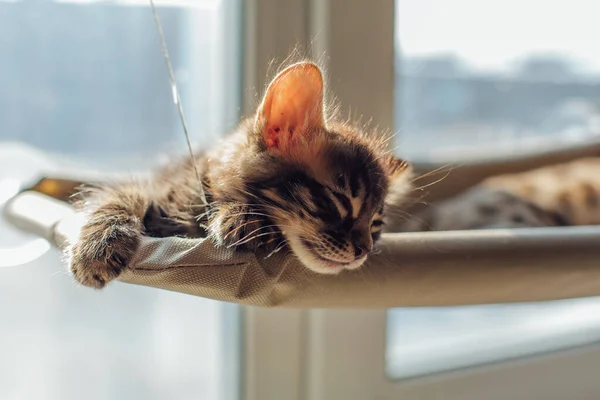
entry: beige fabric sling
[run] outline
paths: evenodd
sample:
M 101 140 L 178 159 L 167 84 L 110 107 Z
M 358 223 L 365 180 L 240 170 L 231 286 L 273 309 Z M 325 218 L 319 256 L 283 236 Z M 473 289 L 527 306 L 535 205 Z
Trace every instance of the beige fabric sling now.
M 536 301 L 600 295 L 600 227 L 571 227 L 506 230 L 383 234 L 379 254 L 371 255 L 366 265 L 358 271 L 348 271 L 336 276 L 317 275 L 309 271 L 288 253 L 280 252 L 266 259 L 265 254 L 253 254 L 214 247 L 210 241 L 202 239 L 163 238 L 145 238 L 132 266 L 125 271 L 119 279 L 123 282 L 171 290 L 214 299 L 259 306 L 332 308 L 336 307 L 381 308 L 399 306 L 428 306 Z M 21 193 L 6 205 L 5 214 L 16 226 L 46 238 L 59 247 L 64 246 L 66 238 L 76 234 L 80 220 L 67 204 L 41 193 L 47 193 L 43 186 L 59 186 L 69 181 L 46 179 L 31 190 Z M 502 172 L 514 172 L 599 153 L 600 145 L 548 152 L 527 158 L 474 163 L 457 168 L 440 184 L 432 186 L 431 198 L 443 198 L 476 183 L 490 174 Z M 434 175 L 427 178 L 433 181 L 440 178 Z

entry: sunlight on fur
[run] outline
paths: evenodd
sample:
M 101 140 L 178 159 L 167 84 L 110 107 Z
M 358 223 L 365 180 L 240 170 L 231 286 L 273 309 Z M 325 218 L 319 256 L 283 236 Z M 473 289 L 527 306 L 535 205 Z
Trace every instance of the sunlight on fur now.
M 142 236 L 208 237 L 218 245 L 245 251 L 288 252 L 299 259 L 308 269 L 320 274 L 333 274 L 361 267 L 372 251 L 383 230 L 386 197 L 391 196 L 397 201 L 409 191 L 411 175 L 408 165 L 387 152 L 387 138 L 336 118 L 333 108 L 327 107 L 325 77 L 316 63 L 301 61 L 283 68 L 269 84 L 255 116 L 242 121 L 236 131 L 200 157 L 175 160 L 148 181 L 121 182 L 84 192 L 79 203 L 87 218 L 79 237 L 69 248 L 71 269 L 76 281 L 99 289 L 116 278 L 132 259 Z M 208 203 L 204 206 L 194 171 L 196 167 L 200 172 L 202 184 Z

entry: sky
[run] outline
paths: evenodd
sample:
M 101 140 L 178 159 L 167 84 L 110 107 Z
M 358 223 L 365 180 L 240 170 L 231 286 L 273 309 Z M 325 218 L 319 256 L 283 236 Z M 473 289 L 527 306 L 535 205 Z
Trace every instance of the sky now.
M 397 0 L 396 13 L 397 36 L 403 53 L 409 56 L 420 56 L 451 52 L 464 59 L 471 66 L 479 70 L 508 70 L 521 58 L 533 54 L 558 54 L 568 56 L 577 62 L 578 69 L 596 72 L 600 71 L 600 25 L 598 17 L 600 13 L 600 0 Z

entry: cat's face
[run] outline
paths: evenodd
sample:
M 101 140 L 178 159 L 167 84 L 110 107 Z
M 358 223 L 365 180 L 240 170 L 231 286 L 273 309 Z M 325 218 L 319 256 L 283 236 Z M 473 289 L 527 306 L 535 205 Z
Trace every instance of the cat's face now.
M 285 175 L 283 187 L 265 189 L 270 198 L 285 202 L 289 207 L 277 209 L 271 208 L 272 219 L 280 228 L 290 247 L 299 260 L 310 269 L 320 273 L 337 273 L 344 269 L 354 269 L 359 267 L 366 261 L 381 233 L 383 222 L 384 198 L 388 184 L 383 171 L 368 151 L 362 147 L 340 148 L 334 146 L 315 156 L 324 160 L 324 168 L 316 173 L 313 168 L 299 168 Z
M 395 182 L 408 183 L 407 164 L 383 152 L 375 137 L 368 138 L 360 131 L 348 125 L 325 120 L 323 97 L 323 77 L 318 67 L 311 63 L 298 63 L 284 70 L 271 83 L 257 112 L 253 133 L 258 155 L 253 161 L 253 173 L 245 180 L 245 190 L 281 232 L 293 252 L 306 267 L 318 273 L 335 274 L 344 269 L 356 269 L 364 263 L 380 236 L 383 223 L 384 201 L 391 185 Z

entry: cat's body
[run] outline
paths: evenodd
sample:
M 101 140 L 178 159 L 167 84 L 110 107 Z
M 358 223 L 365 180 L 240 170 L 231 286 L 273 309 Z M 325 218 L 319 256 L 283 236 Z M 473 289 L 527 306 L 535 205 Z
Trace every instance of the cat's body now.
M 290 66 L 281 72 L 269 85 L 255 116 L 242 121 L 233 134 L 195 159 L 185 158 L 170 164 L 152 178 L 145 181 L 121 182 L 87 190 L 78 204 L 86 219 L 79 236 L 67 249 L 72 274 L 78 282 L 101 289 L 130 265 L 143 236 L 209 237 L 219 246 L 252 251 L 263 248 L 267 251 L 284 249 L 294 255 L 309 269 L 318 273 L 332 274 L 362 266 L 380 235 L 387 203 L 400 208 L 409 190 L 411 173 L 406 163 L 394 157 L 385 150 L 385 138 L 367 134 L 360 129 L 327 116 L 324 104 L 323 77 L 318 67 L 308 61 Z M 405 231 L 477 229 L 600 224 L 600 159 L 586 159 L 520 174 L 490 178 L 459 196 L 430 206 L 402 226 Z M 397 215 L 407 216 L 401 209 Z
M 600 225 L 600 158 L 585 158 L 562 164 L 545 167 L 521 173 L 491 177 L 463 193 L 447 200 L 429 205 L 426 209 L 412 217 L 402 228 L 407 231 L 448 230 L 558 226 Z
M 384 150 L 384 142 L 348 124 L 328 118 L 324 105 L 323 77 L 318 67 L 307 61 L 284 69 L 270 84 L 255 116 L 242 122 L 233 134 L 192 162 L 189 158 L 172 164 L 148 181 L 123 182 L 90 190 L 79 204 L 86 218 L 78 239 L 68 249 L 71 270 L 76 280 L 85 285 L 100 288 L 117 277 L 130 263 L 143 236 L 179 236 L 192 237 L 209 236 L 217 245 L 247 250 L 287 248 L 308 268 L 318 273 L 334 273 L 362 266 L 380 234 L 385 200 L 389 192 L 401 195 L 406 191 L 409 174 L 406 163 L 393 157 Z M 199 173 L 208 206 L 204 202 L 194 164 Z

